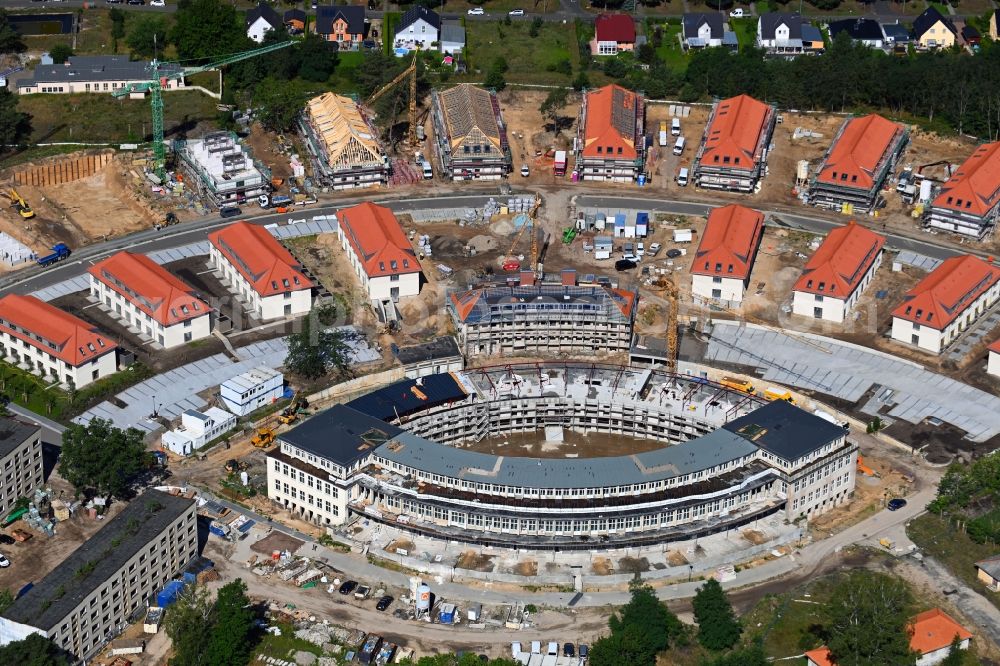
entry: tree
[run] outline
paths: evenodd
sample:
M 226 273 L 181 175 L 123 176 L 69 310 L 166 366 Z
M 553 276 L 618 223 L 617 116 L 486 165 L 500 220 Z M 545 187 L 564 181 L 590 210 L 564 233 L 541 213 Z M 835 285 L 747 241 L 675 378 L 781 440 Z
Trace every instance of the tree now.
M 956 633 L 950 645 L 948 654 L 945 659 L 939 662 L 940 666 L 963 666 L 965 661 L 966 653 L 961 646 L 962 641 L 960 636 Z
M 172 41 L 176 46 L 179 58 L 183 60 L 215 57 L 224 54 L 240 52 L 250 47 L 252 43 L 246 35 L 243 18 L 232 5 L 218 0 L 184 0 L 179 3 L 172 35 Z
M 112 495 L 120 498 L 128 495 L 130 483 L 143 468 L 146 461 L 146 453 L 142 432 L 135 428 L 121 429 L 114 426 L 110 420 L 94 419 L 85 425 L 71 424 L 63 434 L 60 461 L 60 474 L 75 487 L 78 492 L 91 491 L 103 495 Z
M 555 132 L 559 132 L 559 123 L 558 121 L 559 113 L 566 104 L 569 90 L 565 88 L 555 88 L 550 91 L 540 107 L 543 117 L 552 122 Z
M 5 589 L 0 590 L 0 614 L 6 611 L 13 603 L 15 599 L 13 595 L 9 589 L 3 588 Z
M 497 70 L 491 69 L 488 73 L 484 81 L 485 88 L 496 90 L 498 92 L 502 91 L 507 86 L 503 73 Z
M 711 650 L 719 650 L 731 648 L 738 640 L 742 630 L 730 604 L 717 580 L 709 578 L 698 590 L 692 602 L 695 620 L 698 625 L 698 641 L 705 647 Z
M 591 666 L 614 666 L 625 664 L 640 666 L 650 666 L 656 662 L 656 655 L 671 646 L 688 644 L 685 625 L 658 600 L 650 586 L 635 583 L 631 587 L 631 600 L 609 619 L 610 636 L 602 638 L 595 642 L 590 653 Z
M 70 57 L 74 55 L 72 49 L 68 44 L 62 43 L 58 43 L 51 48 L 49 52 L 52 59 L 55 64 L 64 64 Z
M 40 634 L 34 633 L 22 640 L 12 642 L 0 648 L 0 664 L 16 664 L 20 666 L 69 666 L 71 663 L 70 658 L 50 639 L 44 637 Z
M 828 645 L 837 666 L 877 666 L 888 664 L 901 666 L 916 664 L 916 655 L 910 651 L 909 620 L 912 609 L 912 597 L 904 582 L 897 578 L 862 570 L 852 572 L 842 584 L 837 587 L 827 606 L 829 640 Z
M 253 107 L 257 118 L 267 129 L 278 132 L 290 131 L 294 126 L 299 113 L 306 101 L 306 96 L 294 81 L 283 80 L 272 77 L 268 77 L 253 89 Z
M 214 623 L 209 641 L 205 651 L 205 662 L 214 666 L 245 666 L 250 660 L 254 646 L 251 637 L 254 620 L 254 614 L 246 594 L 246 584 L 240 579 L 236 579 L 219 589 L 214 609 Z
M 17 107 L 18 103 L 17 97 L 8 90 L 0 88 L 0 153 L 7 146 L 16 146 L 27 140 L 32 131 L 31 118 L 29 114 L 18 111 Z
M 134 54 L 147 58 L 152 58 L 162 54 L 168 43 L 168 26 L 165 18 L 158 15 L 145 14 L 139 16 L 133 24 L 127 35 L 126 43 Z
M 578 92 L 585 90 L 590 87 L 591 83 L 585 71 L 580 71 L 574 79 L 572 83 L 573 89 Z
M 769 666 L 770 663 L 763 648 L 759 643 L 755 643 L 754 645 L 744 648 L 734 650 L 722 656 L 703 662 L 703 666 Z
M 205 651 L 212 638 L 213 607 L 206 589 L 200 586 L 194 585 L 186 588 L 181 592 L 164 620 L 165 630 L 173 645 L 174 655 L 170 662 L 172 666 L 211 666 Z
M 531 26 L 529 30 L 529 35 L 531 38 L 535 38 L 539 36 L 542 27 L 544 22 L 542 18 L 536 16 L 532 21 Z
M 336 54 L 331 49 L 329 43 L 311 32 L 298 46 L 300 58 L 299 76 L 308 81 L 319 82 L 326 82 L 336 69 L 338 59 Z
M 349 349 L 342 331 L 323 330 L 315 310 L 302 320 L 302 330 L 288 337 L 288 353 L 284 365 L 291 372 L 308 379 L 317 379 L 335 370 L 338 376 L 349 375 Z
M 9 21 L 7 11 L 0 8 L 0 53 L 17 53 L 25 50 L 25 45 L 20 34 Z

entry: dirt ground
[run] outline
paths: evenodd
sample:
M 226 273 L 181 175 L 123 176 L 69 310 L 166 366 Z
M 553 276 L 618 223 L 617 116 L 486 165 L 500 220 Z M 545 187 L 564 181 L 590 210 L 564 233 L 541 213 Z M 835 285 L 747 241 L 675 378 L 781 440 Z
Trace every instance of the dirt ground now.
M 641 440 L 600 433 L 593 433 L 586 435 L 568 430 L 563 430 L 563 442 L 545 442 L 543 432 L 515 433 L 501 437 L 484 439 L 480 441 L 463 443 L 462 447 L 478 452 L 494 455 L 513 455 L 537 458 L 590 458 L 636 454 L 658 449 L 663 447 L 663 443 L 650 440 Z
M 459 557 L 454 568 L 468 569 L 483 572 L 489 572 L 493 571 L 496 565 L 493 561 L 494 555 L 481 554 L 474 551 L 464 551 Z
M 292 175 L 290 163 L 290 156 L 295 150 L 292 136 L 279 135 L 265 130 L 259 123 L 254 123 L 251 127 L 250 135 L 246 140 L 254 157 L 269 169 L 273 178 L 281 179 L 286 182 Z M 299 155 L 302 160 L 306 160 L 306 155 Z
M 286 551 L 294 553 L 303 545 L 303 541 L 281 532 L 272 532 L 272 533 L 256 542 L 250 547 L 252 551 L 270 557 L 274 551 Z

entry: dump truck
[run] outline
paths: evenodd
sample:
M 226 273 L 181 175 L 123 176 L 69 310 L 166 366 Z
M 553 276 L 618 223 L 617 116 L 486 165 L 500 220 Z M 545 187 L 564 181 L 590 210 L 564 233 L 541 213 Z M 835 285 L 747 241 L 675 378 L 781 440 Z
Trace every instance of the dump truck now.
M 38 258 L 36 263 L 40 266 L 47 266 L 63 260 L 69 257 L 71 253 L 70 247 L 63 243 L 58 243 L 52 247 L 52 252 L 48 255 Z
M 275 439 L 275 433 L 272 427 L 262 427 L 257 429 L 257 430 L 251 438 L 251 444 L 257 448 L 265 448 L 271 445 Z

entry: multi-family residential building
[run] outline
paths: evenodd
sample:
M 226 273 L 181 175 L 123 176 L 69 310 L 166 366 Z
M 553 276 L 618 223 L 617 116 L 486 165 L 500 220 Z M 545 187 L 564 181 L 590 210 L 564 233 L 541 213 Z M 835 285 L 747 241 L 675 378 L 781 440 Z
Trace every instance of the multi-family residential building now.
M 282 372 L 265 367 L 259 367 L 227 380 L 220 385 L 220 397 L 227 410 L 239 416 L 244 416 L 258 409 L 271 404 L 283 396 L 284 392 L 284 381 Z
M 24 368 L 43 377 L 50 378 L 65 387 L 81 388 L 118 370 L 117 345 L 92 325 L 33 296 L 9 294 L 0 298 L 0 347 L 5 362 Z
M 108 93 L 127 88 L 133 84 L 148 82 L 153 74 L 152 63 L 148 61 L 131 61 L 128 55 L 99 55 L 95 56 L 72 56 L 63 64 L 41 64 L 36 66 L 30 76 L 17 81 L 17 93 L 22 94 L 49 93 L 54 94 L 87 93 Z M 181 67 L 175 64 L 157 62 L 156 75 L 165 80 L 162 90 L 171 91 L 186 88 L 183 77 L 174 77 L 181 72 Z M 130 96 L 141 98 L 145 93 L 139 92 Z
M 389 165 L 388 160 L 378 140 L 378 133 L 361 107 L 352 98 L 328 92 L 309 100 L 299 122 L 300 130 L 311 155 L 316 179 L 325 186 L 338 190 L 383 185 L 388 181 Z
M 767 155 L 776 120 L 775 108 L 745 95 L 741 95 L 715 103 L 694 161 L 693 172 L 694 183 L 700 187 L 741 192 L 753 192 L 764 173 Z
M 538 283 L 523 280 L 519 286 L 501 284 L 476 286 L 468 290 L 452 292 L 447 297 L 447 309 L 457 330 L 459 344 L 466 356 L 519 355 L 534 353 L 543 355 L 613 353 L 629 352 L 639 293 L 607 286 L 578 286 L 574 284 Z
M 443 172 L 455 180 L 499 180 L 511 171 L 512 158 L 499 104 L 494 93 L 470 84 L 461 84 L 445 91 L 432 91 L 433 119 L 437 150 Z
M 304 275 L 300 262 L 264 227 L 241 221 L 209 234 L 209 254 L 211 267 L 219 272 L 232 293 L 240 299 L 249 313 L 256 319 L 267 320 L 304 314 L 311 310 L 313 281 Z
M 847 225 L 832 230 L 807 263 L 793 290 L 792 312 L 797 315 L 839 323 L 843 322 L 873 278 L 882 261 L 886 238 L 852 221 Z
M 742 301 L 763 235 L 764 219 L 762 213 L 736 204 L 731 204 L 724 207 L 713 209 L 709 215 L 707 224 L 691 265 L 692 293 L 696 299 L 727 302 L 739 305 Z
M 623 52 L 631 52 L 635 49 L 636 41 L 636 30 L 633 18 L 627 14 L 599 14 L 595 20 L 595 35 L 590 44 L 591 54 L 595 56 L 613 56 Z
M 152 489 L 140 495 L 0 615 L 0 645 L 21 640 L 34 633 L 41 634 L 80 660 L 88 660 L 104 645 L 124 629 L 136 612 L 146 607 L 149 598 L 190 563 L 199 554 L 195 501 Z
M 944 17 L 934 6 L 930 6 L 914 20 L 912 33 L 914 41 L 919 48 L 925 49 L 948 48 L 954 46 L 957 40 L 958 33 L 954 24 L 951 20 Z
M 949 231 L 981 240 L 994 231 L 1000 216 L 1000 141 L 979 146 L 946 181 L 928 209 L 925 222 L 930 227 Z
M 171 348 L 210 336 L 212 332 L 212 307 L 193 294 L 193 289 L 164 268 L 145 255 L 122 251 L 90 267 L 90 295 L 105 310 L 138 335 L 165 349 Z
M 236 424 L 236 415 L 213 406 L 203 412 L 191 409 L 184 411 L 181 416 L 181 427 L 165 432 L 161 438 L 161 447 L 179 455 L 191 455 L 194 451 L 231 430 Z
M 323 5 L 316 8 L 315 32 L 327 41 L 336 42 L 340 50 L 348 50 L 355 51 L 359 49 L 364 39 L 366 24 L 364 6 L 336 5 L 329 6 Z
M 892 339 L 938 355 L 970 325 L 986 312 L 1000 297 L 1000 270 L 982 259 L 971 255 L 949 257 L 905 294 L 903 301 L 892 313 Z
M 841 210 L 848 206 L 851 212 L 869 212 L 876 209 L 882 200 L 881 193 L 908 141 L 908 132 L 904 126 L 890 121 L 875 113 L 859 118 L 850 118 L 843 123 L 822 162 L 818 172 L 811 182 L 808 193 L 808 201 L 813 205 Z
M 581 180 L 620 182 L 635 182 L 643 170 L 645 155 L 644 128 L 645 118 L 644 100 L 642 95 L 613 84 L 586 93 L 583 100 L 577 147 L 576 170 Z
M 181 140 L 175 141 L 175 151 L 179 159 L 181 168 L 188 176 L 187 184 L 194 187 L 211 205 L 221 208 L 226 206 L 244 203 L 270 191 L 270 172 L 261 164 L 255 161 L 246 146 L 237 140 L 236 135 L 230 132 L 221 131 L 210 133 L 199 139 Z
M 1000 338 L 989 345 L 987 352 L 987 372 L 992 375 L 1000 377 Z
M 401 225 L 390 209 L 368 202 L 337 211 L 338 231 L 344 251 L 370 299 L 381 301 L 419 295 L 421 283 L 421 265 Z
M 14 418 L 0 417 L 0 485 L 0 515 L 7 515 L 19 498 L 28 497 L 45 482 L 44 475 L 40 426 L 24 422 Z
M 460 350 L 456 339 L 452 336 L 443 336 L 421 343 L 400 348 L 394 345 L 392 351 L 397 360 L 404 368 L 406 377 L 411 378 L 462 370 L 465 365 L 464 358 Z

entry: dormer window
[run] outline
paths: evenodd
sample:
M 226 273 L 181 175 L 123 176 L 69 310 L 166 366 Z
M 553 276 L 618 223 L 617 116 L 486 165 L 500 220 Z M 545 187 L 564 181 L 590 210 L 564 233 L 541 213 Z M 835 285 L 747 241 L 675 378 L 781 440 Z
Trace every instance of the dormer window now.
M 811 279 L 807 281 L 807 288 L 812 288 L 813 284 L 813 279 L 812 281 Z
M 300 283 L 300 281 L 298 277 L 297 276 L 293 276 L 293 282 L 295 285 L 299 285 Z
M 282 281 L 284 288 L 288 289 L 290 287 L 290 283 L 288 279 L 287 278 L 283 278 Z
M 188 307 L 185 305 L 181 305 L 181 312 L 186 315 L 187 313 L 188 315 Z
M 822 292 L 823 291 L 825 291 L 825 282 L 820 282 L 818 286 L 818 290 Z
M 95 352 L 96 350 L 95 345 L 94 347 L 93 343 L 88 343 L 87 345 L 88 349 L 92 352 Z
M 728 267 L 728 273 L 732 274 L 734 270 L 734 266 L 733 264 L 729 264 Z
M 911 313 L 912 307 L 913 306 L 907 306 L 905 310 L 905 314 L 908 315 Z
M 83 355 L 87 354 L 86 353 L 83 347 L 81 345 L 78 349 L 80 354 Z
M 404 259 L 403 262 L 403 268 L 405 269 L 409 267 L 408 260 L 409 259 Z
M 918 319 L 922 316 L 923 312 L 922 309 L 917 308 L 915 315 Z
M 98 338 L 97 340 L 98 344 L 101 348 L 105 347 L 105 344 L 102 338 Z
M 717 272 L 721 272 L 722 268 L 722 264 L 717 262 L 715 266 L 715 271 Z
M 271 286 L 273 290 L 277 290 L 278 289 L 278 285 L 276 281 L 274 280 L 271 281 Z
M 384 262 L 379 261 L 379 269 L 380 271 L 384 271 L 385 270 L 385 266 Z

